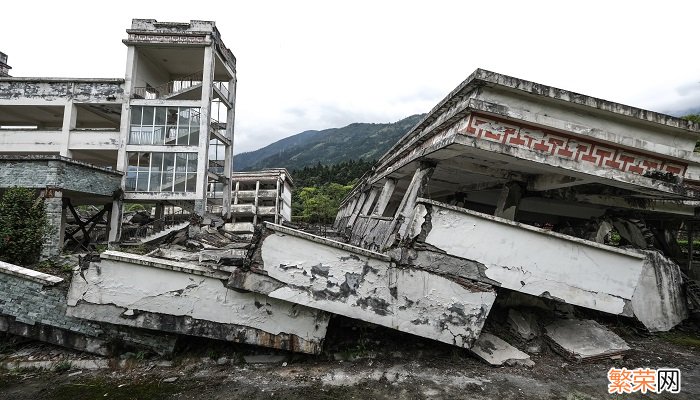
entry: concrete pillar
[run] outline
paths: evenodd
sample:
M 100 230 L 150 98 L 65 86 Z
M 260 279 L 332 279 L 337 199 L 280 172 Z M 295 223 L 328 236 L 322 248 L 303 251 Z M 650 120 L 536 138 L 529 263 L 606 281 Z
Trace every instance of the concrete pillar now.
M 510 182 L 503 187 L 499 197 L 494 215 L 498 217 L 514 220 L 522 197 L 523 191 L 521 186 L 515 182 Z
M 202 86 L 202 93 L 200 111 L 200 129 L 198 159 L 197 174 L 197 187 L 196 194 L 198 198 L 195 202 L 195 213 L 203 217 L 206 212 L 207 208 L 208 173 L 209 163 L 209 143 L 211 136 L 211 106 L 213 95 L 214 61 L 213 47 L 211 45 L 204 48 L 204 52 Z
M 123 210 L 124 205 L 122 199 L 116 199 L 112 201 L 112 208 L 110 214 L 108 244 L 109 249 L 116 249 L 121 238 L 121 233 Z
M 372 187 L 364 203 L 360 212 L 361 215 L 368 215 L 373 204 L 375 199 L 379 192 L 378 188 L 374 187 Z
M 395 214 L 389 230 L 389 234 L 384 244 L 384 248 L 390 247 L 396 242 L 404 238 L 409 224 L 413 214 L 417 199 L 422 196 L 427 186 L 428 181 L 434 170 L 434 164 L 425 162 L 421 162 L 419 166 L 416 170 Z
M 65 103 L 63 120 L 62 127 L 62 141 L 61 146 L 60 155 L 64 157 L 72 157 L 72 153 L 70 150 L 70 131 L 76 128 L 77 116 L 77 110 L 72 100 Z
M 258 221 L 258 208 L 259 200 L 258 196 L 259 196 L 260 180 L 256 181 L 255 195 L 254 200 L 254 209 L 253 224 L 256 225 Z
M 63 196 L 62 191 L 53 189 L 47 189 L 41 191 L 41 196 L 44 200 L 46 215 L 49 227 L 42 249 L 40 259 L 43 260 L 60 255 L 63 247 L 66 217 L 65 219 L 65 210 L 63 206 Z
M 393 194 L 397 182 L 396 179 L 391 178 L 387 178 L 378 199 L 374 210 L 371 214 L 381 216 L 384 212 Z
M 229 82 L 228 86 L 229 92 L 228 100 L 231 105 L 231 107 L 227 109 L 226 126 L 226 135 L 230 140 L 230 146 L 225 147 L 224 177 L 225 175 L 227 183 L 224 188 L 223 203 L 223 217 L 228 220 L 231 216 L 231 190 L 232 188 L 231 179 L 233 167 L 232 165 L 234 145 L 235 111 L 236 81 L 235 75 Z
M 275 223 L 278 224 L 279 222 L 281 212 L 280 207 L 280 178 L 278 177 L 276 181 L 276 187 L 275 208 Z
M 346 228 L 352 227 L 356 220 L 364 204 L 367 194 L 366 192 L 362 192 L 359 197 L 358 201 L 357 201 L 348 221 L 347 220 Z

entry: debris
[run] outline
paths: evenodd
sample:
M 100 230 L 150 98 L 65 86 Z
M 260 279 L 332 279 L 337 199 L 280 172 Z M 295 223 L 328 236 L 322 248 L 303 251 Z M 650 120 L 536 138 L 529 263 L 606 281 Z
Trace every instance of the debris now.
M 611 358 L 622 355 L 630 349 L 626 342 L 617 335 L 595 321 L 591 320 L 580 320 L 571 319 L 567 320 L 558 320 L 545 327 L 545 335 L 555 351 L 564 357 L 573 361 L 584 361 Z
M 483 332 L 475 342 L 470 351 L 487 363 L 493 366 L 500 366 L 504 365 L 513 366 L 525 366 L 529 367 L 534 366 L 534 362 L 531 360 L 529 355 L 512 346 L 500 338 L 488 332 Z
M 262 354 L 260 355 L 244 355 L 243 357 L 246 363 L 251 364 L 278 364 L 284 362 L 289 358 L 286 355 Z
M 523 340 L 528 341 L 535 338 L 538 334 L 539 329 L 534 314 L 527 312 L 521 312 L 515 309 L 511 308 L 508 312 L 507 322 L 511 331 Z
M 165 383 L 173 383 L 177 381 L 178 379 L 178 377 L 170 377 L 163 379 L 164 384 Z

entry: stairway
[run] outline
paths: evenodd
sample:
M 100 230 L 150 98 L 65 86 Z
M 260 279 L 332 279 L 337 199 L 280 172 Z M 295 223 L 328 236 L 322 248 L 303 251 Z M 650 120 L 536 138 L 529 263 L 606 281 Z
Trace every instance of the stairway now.
M 136 246 L 151 243 L 161 239 L 171 233 L 182 230 L 188 227 L 190 223 L 189 221 L 183 222 L 165 227 L 163 229 L 159 230 L 150 231 L 150 233 L 142 237 L 136 236 L 122 242 L 121 244 L 125 246 Z

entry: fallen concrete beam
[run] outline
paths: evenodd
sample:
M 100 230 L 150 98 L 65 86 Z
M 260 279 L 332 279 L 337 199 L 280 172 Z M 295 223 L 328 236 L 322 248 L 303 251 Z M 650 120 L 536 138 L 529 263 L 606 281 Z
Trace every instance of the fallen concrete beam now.
M 224 284 L 230 274 L 201 266 L 118 252 L 109 251 L 101 254 L 100 260 L 91 262 L 87 268 L 75 270 L 68 297 L 68 315 L 90 320 L 175 333 L 206 337 L 307 353 L 320 353 L 329 318 L 326 313 L 253 293 L 243 293 L 226 288 Z
M 612 247 L 481 213 L 421 198 L 416 207 L 407 240 L 406 264 L 440 273 L 448 273 L 529 294 L 614 314 L 637 317 L 650 330 L 668 330 L 684 319 L 687 315 L 680 287 L 680 271 L 676 264 L 653 252 L 642 252 Z
M 271 297 L 346 316 L 462 347 L 470 347 L 479 335 L 496 296 L 495 292 L 490 286 L 463 279 L 450 279 L 431 272 L 410 268 L 397 268 L 390 260 L 388 256 L 273 224 L 267 223 L 272 232 L 263 239 L 258 260 L 258 279 L 234 274 L 229 282 L 229 286 L 247 290 L 253 290 Z
M 500 366 L 504 365 L 513 366 L 533 366 L 534 362 L 530 358 L 530 356 L 514 347 L 495 335 L 484 331 L 476 341 L 470 351 L 490 365 L 495 366 Z
M 552 346 L 554 350 L 566 358 L 576 361 L 585 361 L 609 358 L 619 358 L 630 349 L 626 342 L 614 333 L 593 320 L 559 320 L 545 327 L 545 336 Z

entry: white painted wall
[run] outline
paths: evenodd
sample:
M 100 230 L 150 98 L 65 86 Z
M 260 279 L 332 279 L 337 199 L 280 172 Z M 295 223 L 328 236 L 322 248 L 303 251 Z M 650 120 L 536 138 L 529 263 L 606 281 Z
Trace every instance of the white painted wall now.
M 104 259 L 98 263 L 92 263 L 89 269 L 75 271 L 68 296 L 68 306 L 74 306 L 80 302 L 105 305 L 109 304 L 129 310 L 138 310 L 155 313 L 190 317 L 225 324 L 241 325 L 261 330 L 274 335 L 284 333 L 296 335 L 308 341 L 320 341 L 325 337 L 327 322 L 317 311 L 253 293 L 242 293 L 225 288 L 223 280 L 207 276 L 132 263 L 125 261 L 139 256 L 113 252 L 120 256 L 120 260 Z M 164 260 L 164 264 L 172 264 L 182 267 L 183 263 L 169 263 Z
M 632 297 L 643 269 L 644 257 L 638 254 L 559 234 L 469 210 L 437 205 L 432 201 L 431 228 L 424 241 L 445 251 L 451 255 L 479 262 L 486 266 L 485 275 L 509 289 L 537 296 L 557 298 L 572 304 L 615 314 L 623 313 L 625 305 Z M 417 211 L 412 236 L 416 236 L 426 212 Z

